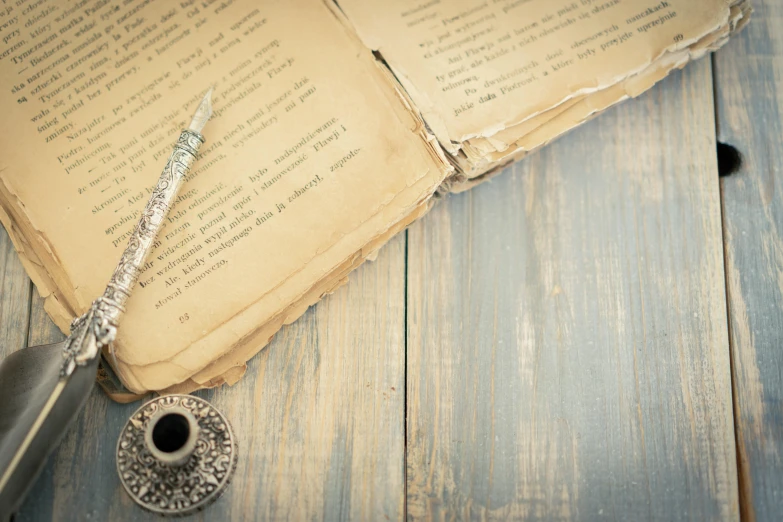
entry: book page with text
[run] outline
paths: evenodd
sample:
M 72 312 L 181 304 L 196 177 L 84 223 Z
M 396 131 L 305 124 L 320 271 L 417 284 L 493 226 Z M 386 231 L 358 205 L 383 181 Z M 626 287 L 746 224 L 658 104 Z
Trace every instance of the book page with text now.
M 0 215 L 59 327 L 66 329 L 71 316 L 82 313 L 103 290 L 178 135 L 204 91 L 214 84 L 214 115 L 204 130 L 206 141 L 134 290 L 111 355 L 119 375 L 132 391 L 158 390 L 181 383 L 242 345 L 244 361 L 263 345 L 245 342 L 260 330 L 267 332 L 295 305 L 316 300 L 312 288 L 330 287 L 329 277 L 344 277 L 343 268 L 364 259 L 363 248 L 422 208 L 447 174 L 448 167 L 374 59 L 327 4 L 317 0 L 192 2 L 21 1 L 0 9 L 0 102 L 6 123 L 0 131 Z
M 339 0 L 339 4 L 367 46 L 380 53 L 405 88 L 444 147 L 456 155 L 461 143 L 474 138 L 486 138 L 518 125 L 576 97 L 582 97 L 608 88 L 625 78 L 642 71 L 668 53 L 688 52 L 689 48 L 705 36 L 728 25 L 731 0 L 401 0 L 391 2 L 380 0 Z M 505 145 L 510 146 L 520 135 L 515 131 Z

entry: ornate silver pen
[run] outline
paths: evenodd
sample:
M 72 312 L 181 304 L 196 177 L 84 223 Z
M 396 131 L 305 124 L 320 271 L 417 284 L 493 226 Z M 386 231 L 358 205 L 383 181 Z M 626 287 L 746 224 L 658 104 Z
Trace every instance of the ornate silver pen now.
M 0 363 L 0 426 L 0 520 L 7 520 L 21 502 L 22 498 L 59 440 L 84 403 L 94 382 L 100 353 L 115 339 L 117 328 L 126 303 L 166 216 L 176 198 L 178 191 L 204 140 L 201 132 L 212 114 L 210 89 L 199 104 L 188 128 L 181 133 L 123 254 L 102 296 L 96 299 L 86 313 L 72 322 L 70 335 L 64 342 L 18 350 Z
M 77 365 L 83 365 L 97 357 L 101 350 L 114 340 L 119 320 L 125 309 L 125 304 L 144 264 L 163 222 L 175 200 L 180 187 L 204 140 L 200 133 L 211 115 L 211 88 L 199 104 L 188 129 L 182 131 L 171 155 L 145 208 L 122 256 L 110 279 L 104 294 L 95 301 L 87 312 L 73 321 L 64 352 L 65 360 L 61 372 L 62 376 L 70 375 Z

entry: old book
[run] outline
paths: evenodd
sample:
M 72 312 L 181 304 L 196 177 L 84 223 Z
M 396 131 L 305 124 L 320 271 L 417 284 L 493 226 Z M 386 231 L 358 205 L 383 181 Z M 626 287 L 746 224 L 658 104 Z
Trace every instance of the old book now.
M 135 289 L 116 342 L 104 355 L 129 391 L 187 390 L 239 380 L 248 359 L 260 350 L 277 330 L 345 281 L 347 274 L 372 255 L 393 235 L 427 212 L 436 194 L 463 190 L 612 105 L 643 92 L 671 70 L 720 46 L 751 14 L 748 2 L 722 0 L 625 1 L 621 0 L 495 0 L 341 1 L 300 0 L 259 4 L 248 0 L 203 0 L 195 2 L 17 0 L 0 9 L 0 105 L 5 115 L 0 135 L 0 217 L 54 320 L 63 331 L 102 291 L 175 138 L 198 99 L 213 84 L 215 115 L 204 131 L 206 142 Z

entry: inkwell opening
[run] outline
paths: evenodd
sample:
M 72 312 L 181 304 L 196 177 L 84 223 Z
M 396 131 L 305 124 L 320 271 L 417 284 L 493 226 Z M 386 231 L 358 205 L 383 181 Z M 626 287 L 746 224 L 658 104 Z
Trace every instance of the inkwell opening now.
M 152 436 L 153 444 L 160 450 L 166 453 L 171 453 L 176 451 L 183 447 L 186 443 L 190 433 L 189 424 L 186 418 L 182 415 L 178 413 L 168 413 L 160 418 L 153 429 Z
M 195 450 L 199 432 L 197 420 L 191 412 L 181 406 L 160 411 L 150 419 L 145 435 L 145 444 L 152 455 L 163 464 L 170 466 L 180 466 L 186 463 Z

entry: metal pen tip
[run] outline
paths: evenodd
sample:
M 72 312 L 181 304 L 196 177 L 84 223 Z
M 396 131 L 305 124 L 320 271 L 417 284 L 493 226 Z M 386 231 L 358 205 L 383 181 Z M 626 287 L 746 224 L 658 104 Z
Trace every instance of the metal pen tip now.
M 194 114 L 191 122 L 188 128 L 189 130 L 200 134 L 212 114 L 212 110 L 211 97 L 214 89 L 213 85 L 207 92 L 199 104 Z

